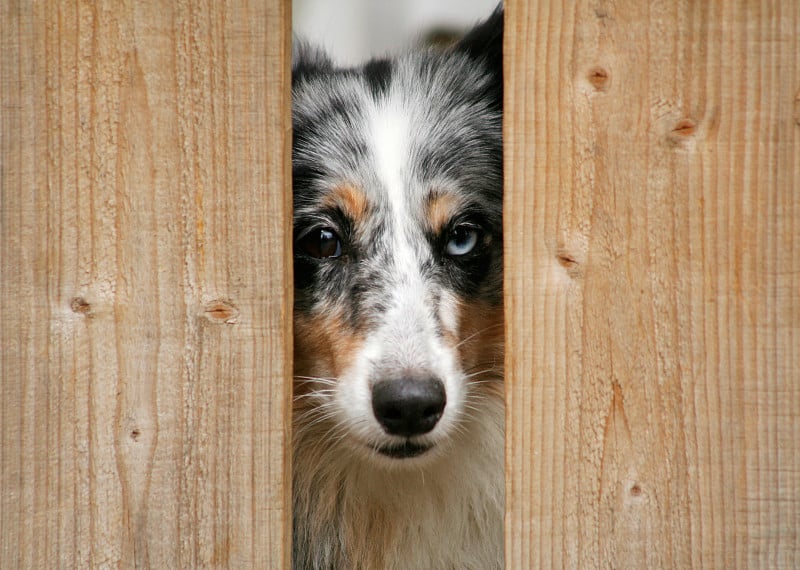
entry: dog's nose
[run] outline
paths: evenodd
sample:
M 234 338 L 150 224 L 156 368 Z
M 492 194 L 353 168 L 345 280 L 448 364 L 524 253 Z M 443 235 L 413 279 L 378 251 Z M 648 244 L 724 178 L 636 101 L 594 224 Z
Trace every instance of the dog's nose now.
M 386 432 L 393 435 L 408 437 L 424 434 L 432 430 L 441 417 L 446 403 L 446 395 L 442 382 L 435 378 L 401 378 L 378 381 L 372 388 L 372 407 L 375 416 Z

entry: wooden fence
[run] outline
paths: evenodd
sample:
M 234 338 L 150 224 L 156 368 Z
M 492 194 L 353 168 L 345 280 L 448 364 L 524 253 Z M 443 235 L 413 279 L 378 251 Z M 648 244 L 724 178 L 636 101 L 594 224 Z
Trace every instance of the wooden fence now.
M 108 568 L 286 567 L 289 511 L 287 452 L 291 363 L 290 197 L 289 142 L 289 6 L 284 1 L 19 1 L 2 0 L 2 184 L 0 230 L 2 347 L 0 568 Z
M 516 1 L 507 2 L 506 65 L 506 265 L 508 398 L 506 560 L 508 568 L 793 568 L 800 560 L 800 1 Z M 0 568 L 152 567 L 286 568 L 289 556 L 288 435 L 291 364 L 289 218 L 289 5 L 284 1 L 1 1 L 0 22 Z

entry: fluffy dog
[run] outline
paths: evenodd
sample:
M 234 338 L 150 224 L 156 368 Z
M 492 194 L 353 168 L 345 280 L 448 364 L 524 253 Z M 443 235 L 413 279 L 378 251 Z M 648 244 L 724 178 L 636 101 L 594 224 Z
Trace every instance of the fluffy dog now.
M 320 50 L 296 45 L 293 68 L 293 142 L 295 318 L 295 381 L 293 455 L 294 569 L 487 569 L 503 567 L 504 443 L 502 273 L 502 8 L 498 10 L 451 48 L 418 50 L 392 59 L 375 59 L 358 68 L 337 69 Z

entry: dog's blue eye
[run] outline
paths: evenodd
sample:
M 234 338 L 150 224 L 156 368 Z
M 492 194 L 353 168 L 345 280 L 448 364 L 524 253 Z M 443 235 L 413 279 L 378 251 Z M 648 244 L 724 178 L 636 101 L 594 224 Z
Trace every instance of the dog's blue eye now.
M 298 244 L 305 254 L 315 258 L 339 258 L 342 254 L 342 248 L 341 241 L 337 234 L 330 228 L 317 228 L 309 232 L 298 241 Z
M 477 227 L 469 225 L 461 225 L 455 227 L 450 233 L 448 242 L 445 249 L 446 253 L 451 256 L 462 256 L 468 254 L 474 249 L 478 242 L 480 233 Z

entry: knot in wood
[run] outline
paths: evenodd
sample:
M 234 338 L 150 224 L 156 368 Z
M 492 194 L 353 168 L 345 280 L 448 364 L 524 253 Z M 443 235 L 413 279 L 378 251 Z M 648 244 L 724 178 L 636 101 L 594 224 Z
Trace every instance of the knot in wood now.
M 610 84 L 610 73 L 605 69 L 599 66 L 593 68 L 589 71 L 587 79 L 596 91 L 606 91 Z
M 239 312 L 237 308 L 232 303 L 222 300 L 215 300 L 206 304 L 204 310 L 204 314 L 209 321 L 216 324 L 235 324 L 237 320 Z
M 83 315 L 88 318 L 93 317 L 92 308 L 91 304 L 82 297 L 74 297 L 70 303 L 70 307 L 73 312 L 79 314 Z

